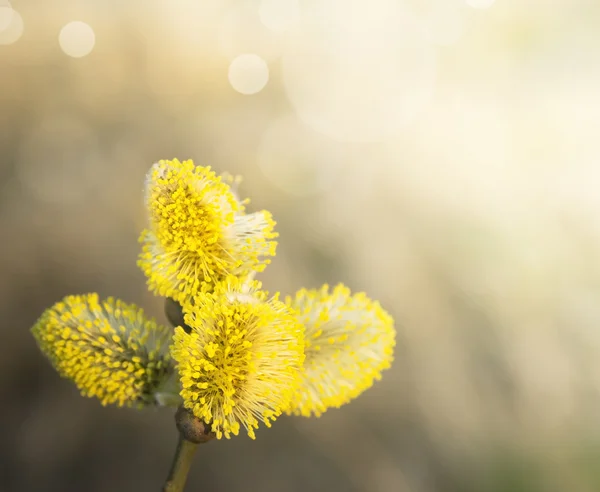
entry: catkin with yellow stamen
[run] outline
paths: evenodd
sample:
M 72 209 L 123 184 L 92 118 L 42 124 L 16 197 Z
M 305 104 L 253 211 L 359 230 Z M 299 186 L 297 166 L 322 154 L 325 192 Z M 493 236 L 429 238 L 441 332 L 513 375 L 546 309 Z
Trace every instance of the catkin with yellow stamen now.
M 305 326 L 305 361 L 301 383 L 287 412 L 302 416 L 319 415 L 331 407 L 339 407 L 356 397 L 371 386 L 375 380 L 380 379 L 382 370 L 389 368 L 393 359 L 393 351 L 395 344 L 395 331 L 392 317 L 376 302 L 371 300 L 363 293 L 352 294 L 347 287 L 340 285 L 331 290 L 325 285 L 319 290 L 300 289 L 293 298 L 286 298 L 286 303 L 295 310 L 301 323 Z
M 146 318 L 142 309 L 112 298 L 100 302 L 97 294 L 68 296 L 45 311 L 33 327 L 32 332 L 40 348 L 61 376 L 72 379 L 84 396 L 98 398 L 103 405 L 114 404 L 121 406 L 141 406 L 154 403 L 154 393 L 167 379 L 172 369 L 168 348 L 172 331 L 167 328 L 156 324 L 154 320 Z
M 182 385 L 181 395 L 185 406 L 197 417 L 209 425 L 218 438 L 237 435 L 242 426 L 253 439 L 260 420 L 267 426 L 287 407 L 296 388 L 303 359 L 303 329 L 289 308 L 275 297 L 268 298 L 266 292 L 260 290 L 260 282 L 244 282 L 234 277 L 229 277 L 215 286 L 214 292 L 199 294 L 184 311 L 185 323 L 192 329 L 188 335 L 181 327 L 176 328 L 171 354 L 177 363 Z
M 146 203 L 149 213 L 149 228 L 141 233 L 142 252 L 139 257 L 138 264 L 148 278 L 148 287 L 158 295 L 172 298 L 183 305 L 190 301 L 197 293 L 211 289 L 214 284 L 229 275 L 246 276 L 254 272 L 263 270 L 270 260 L 266 257 L 275 256 L 276 242 L 275 223 L 268 211 L 246 213 L 244 203 L 238 199 L 230 185 L 236 183 L 233 178 L 223 179 L 208 167 L 196 166 L 190 159 L 183 162 L 176 160 L 162 160 L 152 166 L 147 177 L 146 190 Z

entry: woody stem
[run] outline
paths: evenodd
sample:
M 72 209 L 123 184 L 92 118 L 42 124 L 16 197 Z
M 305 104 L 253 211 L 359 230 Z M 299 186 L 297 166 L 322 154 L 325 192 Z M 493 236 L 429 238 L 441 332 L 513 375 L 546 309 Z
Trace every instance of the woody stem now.
M 163 492 L 183 492 L 191 464 L 198 444 L 185 439 L 184 437 L 180 432 L 176 450 L 168 477 L 163 488 Z

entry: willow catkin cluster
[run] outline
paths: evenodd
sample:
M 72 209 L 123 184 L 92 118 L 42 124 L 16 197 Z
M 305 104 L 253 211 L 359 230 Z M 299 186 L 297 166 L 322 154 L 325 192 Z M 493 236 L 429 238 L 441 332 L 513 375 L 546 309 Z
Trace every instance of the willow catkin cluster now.
M 72 380 L 85 396 L 97 397 L 103 404 L 142 406 L 152 404 L 180 405 L 209 427 L 217 438 L 228 438 L 244 429 L 252 439 L 261 422 L 267 427 L 283 413 L 317 417 L 330 408 L 346 404 L 371 386 L 392 363 L 396 335 L 392 318 L 377 302 L 342 285 L 301 290 L 283 302 L 263 290 L 253 276 L 264 269 L 276 251 L 275 223 L 269 211 L 246 212 L 247 200 L 240 201 L 236 189 L 239 179 L 217 174 L 208 167 L 196 166 L 192 161 L 162 160 L 152 166 L 146 179 L 145 198 L 149 225 L 141 234 L 142 249 L 137 262 L 147 278 L 148 288 L 154 293 L 167 298 L 168 314 L 176 329 L 163 327 L 148 319 L 138 307 L 111 298 L 101 302 L 95 294 L 67 297 L 44 312 L 32 330 L 40 347 L 61 375 Z

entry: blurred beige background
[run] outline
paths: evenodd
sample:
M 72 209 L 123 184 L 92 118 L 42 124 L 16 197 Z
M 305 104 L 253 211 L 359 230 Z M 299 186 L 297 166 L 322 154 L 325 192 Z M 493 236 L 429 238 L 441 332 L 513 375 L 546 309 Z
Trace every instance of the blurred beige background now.
M 242 190 L 254 207 L 272 210 L 281 236 L 277 257 L 261 277 L 268 289 L 292 294 L 297 288 L 341 281 L 380 300 L 397 320 L 398 346 L 394 365 L 374 387 L 351 404 L 316 419 L 282 418 L 253 442 L 244 437 L 207 445 L 198 452 L 187 491 L 495 492 L 600 491 L 600 3 L 592 0 L 173 0 L 169 1 L 15 0 L 0 0 L 0 317 L 2 321 L 0 351 L 0 491 L 157 491 L 166 475 L 176 439 L 171 412 L 103 408 L 58 377 L 36 347 L 28 330 L 44 309 L 67 294 L 94 291 L 141 304 L 162 321 L 162 301 L 150 295 L 136 266 L 137 235 L 145 223 L 142 190 L 145 171 L 157 159 L 179 157 L 245 176 Z

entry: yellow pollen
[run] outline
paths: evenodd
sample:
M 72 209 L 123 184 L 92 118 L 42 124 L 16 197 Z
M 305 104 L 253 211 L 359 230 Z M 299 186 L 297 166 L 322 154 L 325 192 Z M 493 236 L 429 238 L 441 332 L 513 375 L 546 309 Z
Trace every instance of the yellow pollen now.
M 97 293 L 67 297 L 44 312 L 31 330 L 40 348 L 61 376 L 73 380 L 83 395 L 98 398 L 103 405 L 114 404 L 121 406 L 142 406 L 153 402 L 153 391 L 165 381 L 172 369 L 169 358 L 168 347 L 171 331 L 144 317 L 143 309 L 112 298 L 100 302 Z M 152 353 L 157 354 L 159 361 L 156 365 L 150 362 Z
M 210 426 L 218 438 L 236 436 L 242 426 L 253 439 L 260 420 L 268 426 L 287 407 L 298 384 L 300 371 L 304 358 L 303 329 L 290 309 L 274 297 L 267 299 L 268 294 L 260 290 L 260 282 L 244 282 L 236 277 L 228 277 L 222 282 L 218 283 L 213 293 L 203 293 L 196 296 L 193 303 L 184 308 L 185 323 L 192 328 L 188 335 L 181 327 L 176 329 L 171 354 L 177 364 L 182 384 L 181 396 L 186 407 Z
M 325 285 L 319 290 L 300 289 L 293 298 L 286 298 L 286 304 L 295 310 L 300 321 L 305 326 L 306 354 L 301 384 L 286 412 L 305 416 L 320 415 L 328 408 L 341 406 L 359 395 L 381 377 L 381 371 L 390 367 L 395 343 L 395 331 L 392 317 L 377 303 L 371 300 L 363 293 L 352 294 L 346 286 L 339 285 L 330 291 L 329 286 Z
M 275 224 L 270 213 L 263 211 L 247 214 L 244 205 L 245 201 L 240 201 L 229 185 L 235 183 L 234 178 L 224 179 L 213 172 L 210 167 L 195 166 L 191 160 L 182 161 L 174 160 L 160 160 L 149 171 L 146 187 L 146 203 L 149 213 L 150 227 L 141 234 L 142 251 L 137 262 L 148 278 L 149 288 L 159 295 L 173 298 L 181 304 L 186 304 L 198 293 L 209 290 L 218 281 L 229 275 L 244 276 L 256 271 L 262 271 L 269 261 L 266 257 L 275 255 L 277 233 L 273 231 Z

